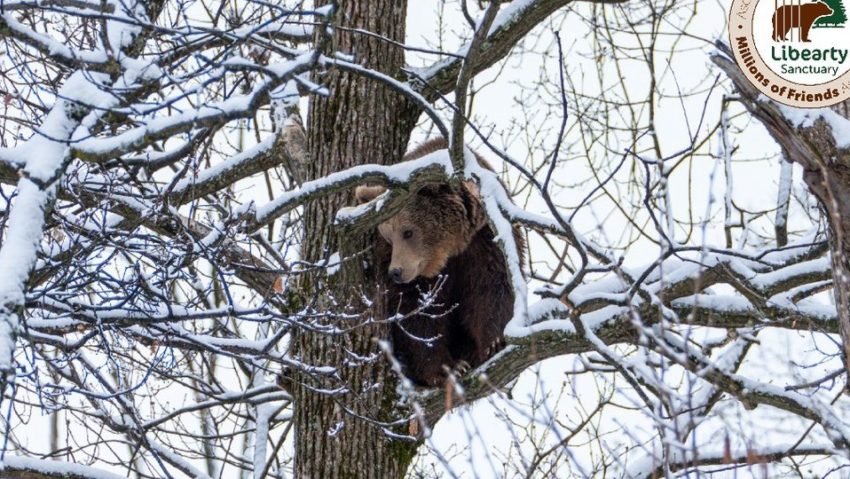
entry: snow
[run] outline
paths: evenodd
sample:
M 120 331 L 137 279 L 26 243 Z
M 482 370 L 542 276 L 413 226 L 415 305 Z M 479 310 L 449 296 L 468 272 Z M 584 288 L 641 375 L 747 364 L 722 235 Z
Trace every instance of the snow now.
M 38 459 L 20 456 L 11 456 L 7 455 L 3 460 L 4 465 L 10 468 L 23 470 L 44 475 L 63 476 L 75 475 L 89 479 L 126 479 L 126 476 L 110 473 L 96 468 L 68 462 L 52 460 Z
M 256 83 L 250 93 L 239 95 L 233 95 L 222 101 L 212 103 L 172 115 L 153 118 L 145 125 L 133 128 L 119 134 L 103 138 L 88 138 L 77 143 L 74 149 L 82 155 L 101 156 L 117 155 L 143 145 L 151 139 L 167 134 L 172 135 L 182 131 L 188 131 L 206 123 L 242 117 L 252 112 L 252 105 L 266 93 L 313 59 L 308 53 L 289 61 L 281 62 L 269 66 L 267 70 L 273 73 L 277 76 Z
M 339 270 L 341 264 L 341 260 L 339 252 L 335 252 L 328 258 L 328 265 L 326 271 L 329 276 L 335 275 Z
M 488 35 L 491 35 L 498 30 L 506 27 L 517 21 L 522 13 L 527 9 L 539 1 L 537 0 L 515 0 L 503 8 L 498 13 L 492 24 Z
M 125 77 L 138 80 L 153 81 L 159 81 L 165 74 L 159 66 L 155 63 L 122 55 L 118 60 L 125 72 Z
M 63 43 L 59 42 L 48 36 L 37 33 L 16 20 L 12 12 L 0 14 L 0 23 L 3 23 L 14 32 L 13 36 L 24 38 L 27 42 L 38 46 L 40 49 L 45 50 L 51 55 L 58 56 L 68 60 L 97 64 L 105 63 L 108 59 L 102 52 L 88 51 L 72 49 Z
M 212 479 L 210 476 L 198 469 L 181 456 L 165 446 L 147 436 L 147 444 L 149 448 L 165 458 L 170 462 L 182 470 L 187 472 L 191 477 L 199 479 Z
M 255 158 L 269 151 L 276 141 L 276 136 L 270 135 L 254 146 L 206 169 L 200 172 L 193 178 L 185 178 L 178 182 L 174 189 L 174 193 L 181 193 L 188 190 L 194 185 L 205 183 L 228 172 L 241 168 Z
M 0 249 L 0 262 L 3 272 L 0 276 L 0 305 L 20 303 L 23 299 L 21 287 L 28 277 L 30 269 L 34 263 L 38 244 L 42 235 L 44 210 L 47 205 L 48 197 L 46 193 L 40 190 L 38 186 L 28 179 L 22 179 L 18 185 L 18 196 L 9 218 L 8 231 L 3 245 Z M 6 358 L 5 350 L 0 349 L 0 358 Z
M 45 215 L 55 199 L 57 185 L 63 174 L 69 157 L 67 142 L 89 135 L 89 130 L 106 111 L 108 107 L 116 105 L 121 99 L 101 91 L 97 83 L 107 81 L 107 75 L 79 70 L 69 75 L 59 90 L 54 104 L 31 138 L 16 148 L 15 156 L 25 161 L 22 177 L 17 185 L 17 194 L 8 217 L 5 238 L 0 249 L 0 263 L 2 270 L 0 277 L 0 369 L 5 374 L 13 367 L 15 338 L 21 324 L 17 309 L 23 305 L 25 284 L 36 261 L 45 225 Z M 3 13 L 1 18 L 9 28 L 33 42 L 45 47 L 52 53 L 71 59 L 76 58 L 91 62 L 105 62 L 103 51 L 97 54 L 72 52 L 67 46 L 43 35 L 37 34 L 15 20 L 11 14 Z M 109 25 L 119 24 L 115 29 L 130 32 L 122 38 L 122 42 L 130 42 L 138 29 L 109 19 Z M 120 88 L 130 85 L 136 79 L 128 77 L 126 72 L 114 84 Z
M 721 122 L 719 132 L 719 148 L 718 156 L 722 159 L 724 164 L 725 186 L 724 199 L 725 197 L 725 213 L 724 226 L 729 227 L 734 226 L 731 216 L 733 212 L 733 182 L 732 153 L 734 149 L 734 145 L 729 144 L 729 136 L 728 132 L 729 126 L 729 119 L 728 110 L 725 109 L 721 115 Z
M 41 125 L 41 134 L 37 134 L 21 146 L 22 157 L 26 158 L 25 175 L 17 184 L 18 194 L 9 214 L 5 240 L 0 248 L 0 263 L 2 270 L 0 277 L 0 371 L 10 369 L 15 343 L 15 335 L 19 327 L 16 306 L 22 304 L 24 286 L 36 259 L 45 221 L 45 212 L 55 197 L 56 182 L 63 172 L 68 148 L 60 140 L 72 136 L 77 124 L 68 115 L 72 107 L 68 100 L 58 100 Z M 74 98 L 78 94 L 88 95 L 89 84 L 83 73 L 77 72 L 70 76 L 60 91 L 60 97 Z
M 359 218 L 373 211 L 381 211 L 386 203 L 386 200 L 390 193 L 390 189 L 382 193 L 372 200 L 366 203 L 355 206 L 347 206 L 339 209 L 335 217 L 335 222 L 338 224 L 349 224 L 354 222 Z
M 262 24 L 259 26 L 252 25 L 235 29 L 232 34 L 236 37 L 241 38 L 247 38 L 261 34 L 281 34 L 296 37 L 311 38 L 314 30 L 312 25 L 306 24 L 298 24 L 279 22 L 270 22 L 267 24 Z
M 510 335 L 511 337 L 518 338 L 527 337 L 536 333 L 545 332 L 557 332 L 572 336 L 578 333 L 573 323 L 567 319 L 546 319 L 548 316 L 542 316 L 539 321 L 535 321 L 528 326 L 519 331 L 519 334 Z M 608 305 L 601 308 L 580 314 L 579 318 L 585 326 L 596 330 L 604 326 L 613 320 L 620 319 L 629 313 L 629 308 L 624 306 Z M 540 306 L 533 305 L 529 308 L 529 312 L 535 311 L 536 313 L 540 313 Z M 562 307 L 561 312 L 566 313 L 566 307 Z M 554 299 L 550 301 L 558 301 Z
M 269 430 L 269 422 L 272 417 L 279 406 L 274 404 L 264 404 L 257 407 L 255 423 L 256 427 L 253 439 L 254 443 L 254 455 L 253 470 L 255 479 L 262 479 L 267 457 L 267 446 Z
M 789 244 L 783 248 L 771 250 L 759 256 L 760 261 L 776 266 L 779 266 L 793 262 L 811 253 L 812 248 L 820 244 L 825 244 L 823 232 L 815 228 L 801 235 L 794 241 L 789 241 Z
M 280 403 L 271 402 L 267 402 L 256 405 L 254 422 L 256 426 L 253 438 L 253 473 L 255 479 L 263 479 L 263 475 L 267 461 L 269 460 L 267 447 L 269 439 L 270 423 L 281 405 Z M 252 384 L 253 388 L 262 388 L 267 385 L 261 369 L 257 368 L 254 373 Z
M 783 116 L 795 126 L 799 128 L 805 128 L 812 127 L 817 119 L 822 119 L 829 125 L 836 143 L 836 146 L 843 149 L 850 148 L 850 121 L 829 108 L 809 109 L 804 109 L 794 108 L 775 102 L 774 103 L 779 109 Z
M 745 314 L 757 311 L 750 302 L 745 298 L 741 296 L 700 294 L 696 294 L 676 299 L 672 301 L 672 306 L 677 307 L 700 307 L 723 313 L 738 313 Z
M 464 147 L 464 177 L 470 180 L 477 180 L 480 196 L 490 223 L 496 234 L 494 238 L 495 242 L 500 243 L 500 247 L 505 257 L 514 291 L 513 317 L 505 328 L 505 334 L 509 336 L 521 336 L 526 330 L 529 315 L 527 304 L 527 285 L 522 270 L 522 266 L 513 232 L 513 224 L 502 212 L 513 204 L 500 180 L 496 174 L 480 165 L 476 157 L 468 147 Z
M 134 323 L 143 325 L 148 324 L 221 317 L 232 315 L 259 320 L 266 318 L 261 308 L 241 306 L 237 305 L 232 306 L 228 305 L 216 308 L 202 309 L 191 308 L 177 304 L 164 304 L 145 310 L 126 310 L 118 308 L 108 302 L 94 305 L 75 299 L 64 299 L 61 303 L 47 296 L 42 299 L 44 305 L 59 311 L 73 312 L 78 318 L 91 320 L 100 324 L 121 323 L 129 324 Z M 76 322 L 70 322 L 65 324 L 76 324 Z
M 508 5 L 501 8 L 493 22 L 488 33 L 488 38 L 501 29 L 509 27 L 520 18 L 523 13 L 528 9 L 535 6 L 539 0 L 515 0 Z M 422 77 L 426 82 L 451 64 L 459 62 L 461 57 L 465 56 L 470 46 L 470 43 L 466 43 L 454 52 L 454 55 L 435 63 L 431 66 L 425 69 L 413 69 L 417 76 Z M 480 23 L 483 17 L 478 20 Z
M 785 227 L 787 223 L 789 204 L 793 182 L 793 172 L 792 163 L 783 158 L 781 160 L 781 169 L 778 193 L 777 202 L 777 209 L 775 222 L 777 227 Z
M 111 56 L 118 58 L 124 56 L 122 49 L 129 46 L 134 38 L 141 32 L 141 27 L 136 20 L 145 18 L 144 8 L 142 4 L 135 1 L 109 0 L 109 4 L 113 6 L 113 15 L 120 20 L 111 20 L 106 23 L 106 33 L 111 51 Z
M 769 288 L 792 277 L 810 274 L 828 274 L 831 270 L 831 259 L 827 256 L 812 260 L 798 263 L 771 271 L 752 275 L 751 280 L 752 284 L 764 289 Z
M 316 13 L 325 17 L 328 17 L 333 14 L 335 10 L 335 7 L 333 3 L 325 5 L 315 8 Z
M 637 293 L 630 296 L 624 293 L 632 286 L 624 281 L 624 277 L 637 278 L 649 272 L 641 289 L 648 294 L 655 295 L 671 284 L 696 280 L 709 268 L 723 264 L 749 284 L 753 291 L 765 293 L 783 282 L 812 275 L 828 275 L 830 268 L 830 260 L 828 256 L 800 262 L 795 262 L 807 249 L 802 245 L 798 247 L 776 252 L 772 259 L 784 261 L 791 264 L 773 269 L 765 263 L 719 252 L 699 254 L 699 261 L 689 259 L 687 254 L 671 257 L 660 263 L 654 262 L 646 266 L 620 269 L 624 274 L 607 274 L 598 279 L 577 285 L 568 295 L 569 303 L 581 308 L 598 301 L 602 308 L 581 315 L 581 319 L 596 328 L 614 319 L 622 318 L 629 310 L 627 304 L 638 308 L 644 301 Z M 543 331 L 562 331 L 571 334 L 575 331 L 569 319 L 563 319 L 569 310 L 556 299 L 548 298 L 529 307 L 530 326 L 510 330 L 506 335 L 519 338 Z M 747 299 L 739 294 L 715 294 L 702 293 L 673 299 L 670 305 L 677 308 L 698 307 L 724 313 L 754 315 L 759 312 Z M 834 306 L 807 298 L 795 304 L 789 301 L 790 290 L 769 299 L 767 304 L 777 315 L 789 317 L 801 315 L 813 320 L 834 321 L 836 313 Z M 559 293 L 551 288 L 541 288 L 537 293 L 549 295 Z M 807 243 L 810 238 L 803 238 L 803 244 Z M 805 281 L 805 285 L 811 285 L 812 281 Z M 655 303 L 659 299 L 652 296 Z
M 435 166 L 441 169 L 447 178 L 454 172 L 447 152 L 443 150 L 426 155 L 416 159 L 399 163 L 391 166 L 371 164 L 359 165 L 340 172 L 332 173 L 322 178 L 304 183 L 299 188 L 285 192 L 276 199 L 257 209 L 256 217 L 258 222 L 265 223 L 283 214 L 294 205 L 312 194 L 333 188 L 340 185 L 351 186 L 360 183 L 382 179 L 391 185 L 401 185 L 410 181 L 418 171 Z
M 810 317 L 818 318 L 824 321 L 837 321 L 837 314 L 835 306 L 831 304 L 826 304 L 813 298 L 805 298 L 797 303 L 791 311 L 795 311 L 809 316 Z
M 696 461 L 716 461 L 726 468 L 730 466 L 724 458 L 728 458 L 734 462 L 741 460 L 745 463 L 752 457 L 753 451 L 744 445 L 731 445 L 727 452 L 722 441 L 714 441 L 703 443 L 694 448 L 687 444 L 664 451 L 670 456 L 663 458 L 655 454 L 646 454 L 642 457 L 630 461 L 621 472 L 624 477 L 653 477 L 662 464 L 667 463 L 685 465 L 692 464 Z M 802 445 L 791 442 L 782 442 L 758 449 L 758 454 L 762 456 L 776 454 L 780 455 L 792 450 L 796 451 L 802 455 L 807 451 L 815 451 L 830 450 L 834 448 L 832 444 L 810 445 Z M 686 474 L 680 477 L 691 477 L 687 474 L 688 468 L 678 471 Z
M 623 292 L 627 289 L 627 285 L 619 275 L 610 275 L 596 281 L 579 285 L 573 289 L 568 296 L 571 303 L 578 305 L 583 304 L 594 299 L 610 299 L 622 302 L 626 298 L 619 294 Z
M 6 150 L 23 169 L 5 226 L 5 233 L 0 250 L 0 263 L 4 271 L 0 278 L 0 368 L 4 377 L 1 384 L 5 387 L 14 363 L 15 337 L 20 327 L 19 309 L 24 304 L 24 291 L 30 272 L 35 264 L 45 226 L 45 215 L 52 207 L 56 194 L 56 189 L 69 161 L 68 143 L 89 136 L 89 131 L 109 109 L 123 100 L 101 90 L 99 83 L 107 84 L 108 75 L 80 70 L 67 75 L 52 106 L 39 125 L 33 127 L 34 134 L 12 150 Z M 27 42 L 58 56 L 90 63 L 106 61 L 106 53 L 77 52 L 51 38 L 35 33 L 16 21 L 11 14 L 2 13 L 3 23 Z M 113 479 L 118 476 L 77 464 L 12 456 L 5 458 L 6 464 L 46 474 L 75 474 L 86 477 Z M 107 28 L 121 35 L 112 46 L 118 48 L 128 45 L 140 28 L 107 20 Z M 121 89 L 128 87 L 143 69 L 139 68 L 118 78 L 113 85 Z
M 765 383 L 734 374 L 726 374 L 730 379 L 742 385 L 744 394 L 756 394 L 770 396 L 788 401 L 791 405 L 799 407 L 816 417 L 818 421 L 829 433 L 837 434 L 844 442 L 850 442 L 850 427 L 836 412 L 832 406 L 816 397 L 804 395 L 795 391 L 789 391 L 784 388 Z M 783 407 L 778 404 L 774 407 Z
M 570 310 L 560 301 L 554 298 L 545 298 L 535 303 L 531 304 L 528 308 L 529 321 L 533 324 L 557 315 L 566 315 Z

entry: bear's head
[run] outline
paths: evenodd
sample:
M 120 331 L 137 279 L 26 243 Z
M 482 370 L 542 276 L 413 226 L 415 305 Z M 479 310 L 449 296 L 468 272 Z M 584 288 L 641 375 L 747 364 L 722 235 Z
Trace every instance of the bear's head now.
M 816 2 L 811 5 L 813 5 L 812 9 L 816 17 L 828 16 L 834 13 L 831 7 L 825 3 L 821 2 Z
M 419 277 L 430 278 L 436 277 L 446 265 L 448 259 L 461 253 L 466 249 L 477 232 L 486 225 L 486 219 L 476 185 L 464 181 L 459 187 L 445 183 L 425 185 L 413 194 L 399 212 L 378 227 L 380 235 L 391 245 L 392 255 L 387 274 L 391 280 L 397 283 L 408 283 Z M 383 186 L 360 186 L 355 191 L 356 198 L 361 204 L 370 201 L 385 191 Z
M 833 14 L 832 8 L 828 5 L 822 2 L 813 2 L 803 6 L 803 8 L 807 8 L 809 13 L 815 18 L 827 16 Z

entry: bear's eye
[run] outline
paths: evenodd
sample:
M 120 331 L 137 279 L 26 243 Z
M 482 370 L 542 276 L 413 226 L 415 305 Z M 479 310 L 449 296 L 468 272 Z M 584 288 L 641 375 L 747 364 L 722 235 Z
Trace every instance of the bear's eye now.
M 409 229 L 408 230 L 404 230 L 402 234 L 404 240 L 405 239 L 410 239 L 413 235 L 413 231 Z

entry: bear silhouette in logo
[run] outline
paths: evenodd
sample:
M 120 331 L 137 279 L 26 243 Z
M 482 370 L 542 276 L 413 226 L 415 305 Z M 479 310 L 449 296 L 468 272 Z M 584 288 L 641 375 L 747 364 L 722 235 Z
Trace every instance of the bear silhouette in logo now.
M 809 32 L 814 22 L 820 17 L 832 15 L 834 11 L 826 4 L 817 0 L 817 2 L 794 5 L 793 4 L 780 6 L 774 13 L 773 18 L 773 35 L 772 37 L 774 41 L 785 41 L 787 35 L 792 28 L 799 28 L 801 42 L 810 42 L 809 37 Z

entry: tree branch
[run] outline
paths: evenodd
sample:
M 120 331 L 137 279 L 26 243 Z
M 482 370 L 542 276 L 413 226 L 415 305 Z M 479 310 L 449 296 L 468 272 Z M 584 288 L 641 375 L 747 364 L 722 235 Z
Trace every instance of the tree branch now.
M 577 0 L 538 0 L 530 2 L 516 1 L 502 8 L 502 13 L 495 19 L 494 24 L 481 46 L 481 50 L 471 69 L 471 75 L 474 76 L 504 58 L 517 43 L 549 16 L 561 8 Z M 432 101 L 451 91 L 455 88 L 464 57 L 452 56 L 427 67 L 410 71 L 411 83 L 414 88 Z M 623 3 L 629 0 L 580 0 L 592 3 L 611 4 Z M 462 53 L 469 48 L 468 44 L 460 49 Z

